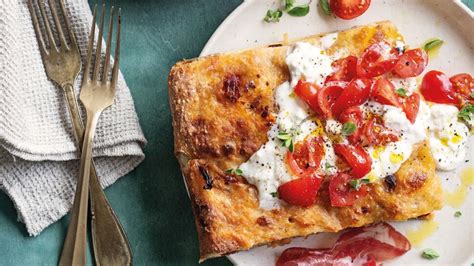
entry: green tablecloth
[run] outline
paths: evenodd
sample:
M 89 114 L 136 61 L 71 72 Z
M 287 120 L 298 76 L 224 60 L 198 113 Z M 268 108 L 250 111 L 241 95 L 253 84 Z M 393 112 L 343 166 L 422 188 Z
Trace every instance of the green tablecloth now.
M 232 10 L 240 4 L 241 0 L 141 0 L 114 0 L 113 2 L 122 7 L 123 23 L 121 68 L 132 93 L 143 130 L 149 142 L 145 149 L 146 159 L 136 170 L 120 180 L 106 191 L 108 197 L 128 234 L 133 252 L 135 265 L 155 265 L 159 264 L 180 265 L 196 264 L 198 257 L 198 244 L 191 210 L 178 166 L 173 154 L 171 121 L 167 98 L 167 75 L 171 66 L 178 60 L 197 56 L 208 39 L 221 22 Z M 13 205 L 6 195 L 0 192 L 0 265 L 53 265 L 57 263 L 67 226 L 66 218 L 55 223 L 35 238 L 28 237 L 23 224 L 17 222 L 17 216 Z M 230 264 L 225 258 L 208 261 L 202 265 L 223 265 Z M 474 10 L 474 0 L 464 0 L 470 8 Z

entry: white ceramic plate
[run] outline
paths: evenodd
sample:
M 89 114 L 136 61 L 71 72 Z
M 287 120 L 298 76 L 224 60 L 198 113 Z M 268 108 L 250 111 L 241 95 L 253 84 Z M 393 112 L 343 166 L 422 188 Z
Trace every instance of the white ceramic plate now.
M 246 0 L 223 22 L 210 39 L 200 55 L 237 50 L 281 41 L 284 33 L 288 33 L 290 39 L 325 32 L 340 30 L 377 21 L 391 20 L 405 37 L 406 43 L 412 47 L 420 45 L 429 38 L 437 37 L 446 41 L 439 53 L 429 64 L 428 69 L 440 69 L 449 75 L 461 72 L 474 73 L 474 13 L 458 1 L 442 0 L 373 0 L 367 12 L 360 17 L 349 21 L 325 16 L 317 5 L 318 0 L 312 1 L 310 14 L 305 17 L 297 18 L 284 14 L 279 23 L 264 23 L 262 19 L 269 8 L 276 8 L 278 0 Z M 468 190 L 468 198 L 460 208 L 454 208 L 448 205 L 436 213 L 433 224 L 434 232 L 419 245 L 401 257 L 384 265 L 471 265 L 474 261 L 474 192 L 471 186 Z M 305 238 L 297 238 L 287 245 L 274 248 L 263 246 L 228 256 L 230 260 L 238 265 L 274 265 L 276 256 L 289 246 L 322 247 L 330 247 L 338 235 L 323 233 Z M 474 140 L 472 136 L 469 142 L 470 148 L 465 158 L 470 162 L 464 163 L 456 172 L 440 173 L 443 183 L 443 188 L 447 191 L 453 191 L 460 185 L 460 171 L 474 165 Z M 428 229 L 429 225 L 421 221 L 393 223 L 403 233 L 419 230 L 421 228 Z M 441 253 L 438 259 L 429 261 L 421 258 L 422 249 L 430 247 Z M 459 209 L 463 215 L 456 219 L 453 214 Z

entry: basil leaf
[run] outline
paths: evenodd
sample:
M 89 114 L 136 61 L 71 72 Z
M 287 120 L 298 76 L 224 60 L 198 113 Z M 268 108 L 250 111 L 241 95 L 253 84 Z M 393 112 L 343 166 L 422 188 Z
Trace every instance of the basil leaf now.
M 331 10 L 329 5 L 328 0 L 320 0 L 320 5 L 323 11 L 326 15 L 331 15 Z
M 468 104 L 462 108 L 458 114 L 458 118 L 465 120 L 467 122 L 471 120 L 471 115 L 474 114 L 474 105 L 470 104 Z
M 290 152 L 293 152 L 294 151 L 294 147 L 292 139 L 290 139 L 290 143 L 288 147 Z
M 459 211 L 456 211 L 454 215 L 456 218 L 463 216 L 461 215 L 463 214 Z
M 291 138 L 291 135 L 289 133 L 283 132 L 279 132 L 277 136 L 278 139 L 282 140 L 286 140 Z
M 287 0 L 283 1 L 285 2 L 285 11 L 287 12 L 291 10 L 293 8 L 296 1 L 297 0 Z
M 279 197 L 278 192 L 272 192 L 269 194 L 273 197 L 278 197 L 278 195 Z
M 306 5 L 296 6 L 287 11 L 289 15 L 293 16 L 298 17 L 306 16 L 309 12 L 310 8 L 308 4 L 304 4 Z
M 243 174 L 243 171 L 242 170 L 238 168 L 234 169 L 235 168 L 229 168 L 231 169 L 227 169 L 225 172 L 228 174 L 232 174 L 241 175 Z
M 429 40 L 424 44 L 423 49 L 428 52 L 429 51 L 443 44 L 444 42 L 443 40 L 436 38 L 434 38 Z
M 336 167 L 330 164 L 331 163 L 326 162 L 325 165 L 325 169 L 335 168 Z
M 400 88 L 394 91 L 400 96 L 403 97 L 407 97 L 406 90 L 404 88 Z
M 267 12 L 265 18 L 264 16 L 264 21 L 269 22 L 279 22 L 279 21 L 282 16 L 283 12 L 280 10 L 270 10 L 270 8 Z
M 242 173 L 244 172 L 240 169 L 239 168 L 235 169 L 235 174 L 240 175 L 244 174 Z
M 429 260 L 438 258 L 440 255 L 433 249 L 429 248 L 424 250 L 423 249 L 422 257 L 426 259 L 430 259 Z
M 349 183 L 354 190 L 358 191 L 360 189 L 361 185 L 361 184 L 358 179 L 352 179 L 354 180 L 350 180 Z
M 354 123 L 350 122 L 345 122 L 342 129 L 342 134 L 346 136 L 353 134 L 356 131 L 357 127 Z

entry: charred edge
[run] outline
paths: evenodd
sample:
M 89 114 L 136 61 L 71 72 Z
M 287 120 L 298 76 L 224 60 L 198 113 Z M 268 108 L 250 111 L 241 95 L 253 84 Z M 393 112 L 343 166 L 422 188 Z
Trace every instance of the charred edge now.
M 212 189 L 213 185 L 213 181 L 207 170 L 204 167 L 200 166 L 199 167 L 198 166 L 199 170 L 200 173 L 203 177 L 206 183 L 203 188 L 204 189 L 208 190 Z
M 397 184 L 396 179 L 397 178 L 393 175 L 387 175 L 384 179 L 384 181 L 387 187 L 387 189 L 389 192 L 393 192 L 395 189 Z
M 283 45 L 281 44 L 272 44 L 267 46 L 270 48 L 279 47 L 280 47 Z

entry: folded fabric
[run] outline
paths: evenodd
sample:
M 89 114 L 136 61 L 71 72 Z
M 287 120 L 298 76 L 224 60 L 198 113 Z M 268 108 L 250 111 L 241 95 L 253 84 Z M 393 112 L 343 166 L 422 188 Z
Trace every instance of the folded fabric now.
M 36 235 L 49 225 L 64 216 L 71 208 L 79 169 L 79 155 L 75 144 L 72 127 L 65 98 L 61 89 L 57 87 L 47 78 L 39 51 L 29 11 L 25 0 L 7 0 L 0 8 L 0 187 L 12 200 L 18 212 L 20 221 L 24 223 L 29 234 Z M 112 184 L 120 177 L 134 169 L 144 158 L 142 148 L 147 142 L 141 130 L 131 94 L 121 73 L 116 90 L 115 103 L 102 114 L 97 128 L 93 151 L 96 167 L 102 186 L 106 187 Z M 92 17 L 87 1 L 75 0 L 66 2 L 66 7 L 84 62 L 87 49 L 87 43 Z M 80 75 L 74 88 L 78 95 L 80 86 Z

